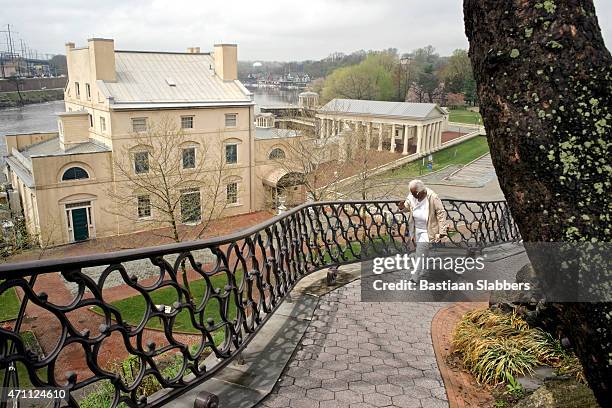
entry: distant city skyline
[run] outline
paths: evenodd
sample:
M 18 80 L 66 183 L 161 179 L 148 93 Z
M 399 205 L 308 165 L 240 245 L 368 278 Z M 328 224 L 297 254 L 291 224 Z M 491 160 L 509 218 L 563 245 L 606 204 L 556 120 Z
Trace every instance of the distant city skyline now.
M 58 0 L 48 3 L 31 0 L 15 2 L 1 0 L 3 10 L 0 30 L 6 30 L 6 24 L 10 24 L 15 31 L 14 38 L 23 40 L 40 53 L 65 54 L 64 44 L 70 40 L 83 47 L 89 37 L 114 38 L 117 49 L 137 50 L 185 51 L 187 47 L 199 47 L 204 51 L 212 50 L 212 44 L 219 42 L 231 42 L 239 44 L 239 59 L 253 61 L 286 61 L 319 60 L 334 52 L 350 53 L 359 50 L 376 50 L 396 47 L 402 53 L 429 45 L 434 46 L 440 55 L 449 55 L 457 48 L 467 49 L 468 45 L 464 32 L 462 6 L 462 0 L 385 0 L 374 2 L 366 0 L 316 0 L 292 4 L 288 8 L 286 2 L 268 0 L 254 1 L 238 0 L 222 2 L 216 1 L 177 0 L 170 2 L 159 0 L 110 0 L 85 7 L 77 0 Z M 594 0 L 604 38 L 609 48 L 612 40 L 612 2 L 605 0 Z M 6 39 L 2 32 L 0 49 L 6 49 Z

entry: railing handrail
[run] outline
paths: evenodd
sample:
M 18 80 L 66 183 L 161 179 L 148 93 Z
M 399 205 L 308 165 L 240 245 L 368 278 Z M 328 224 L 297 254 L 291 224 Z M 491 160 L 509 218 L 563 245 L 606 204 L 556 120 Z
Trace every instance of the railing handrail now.
M 14 326 L 0 328 L 0 368 L 8 372 L 11 364 L 20 361 L 25 365 L 33 385 L 42 386 L 49 384 L 74 392 L 110 380 L 114 390 L 113 406 L 127 400 L 132 407 L 140 404 L 137 391 L 146 375 L 153 375 L 162 391 L 143 403 L 150 408 L 159 407 L 214 376 L 242 352 L 302 278 L 318 270 L 395 254 L 406 251 L 410 233 L 407 215 L 397 205 L 403 198 L 379 200 L 322 201 L 305 203 L 257 225 L 220 237 L 101 254 L 0 265 L 0 294 L 11 288 L 22 288 L 21 307 Z M 487 201 L 442 200 L 456 234 L 449 235 L 449 242 L 458 245 L 468 244 L 468 252 L 496 243 L 521 239 L 505 200 Z M 35 316 L 54 315 L 55 329 L 44 332 L 46 344 L 56 344 L 41 355 L 29 353 L 20 335 L 25 316 L 31 312 Z M 110 359 L 99 354 L 107 340 L 114 335 L 122 337 L 112 355 L 120 359 L 133 355 L 138 362 L 137 377 L 125 383 L 121 373 L 109 369 Z M 84 372 L 75 362 L 76 370 L 64 373 L 69 383 L 65 384 L 58 377 L 40 378 L 36 370 L 57 371 L 56 363 L 65 353 L 80 362 L 83 357 L 67 350 L 69 345 L 83 343 L 89 372 Z M 133 321 L 105 294 L 124 284 L 143 301 L 142 316 Z M 52 279 L 64 279 L 77 292 L 67 297 L 60 294 L 55 302 L 49 300 L 48 293 L 36 286 L 37 276 L 46 274 Z M 181 340 L 174 337 L 176 319 L 179 313 L 186 313 L 197 340 Z M 175 300 L 170 312 L 160 310 L 152 296 L 157 290 L 171 288 Z M 163 343 L 159 348 L 146 332 L 152 319 L 158 319 L 163 328 Z M 164 375 L 163 357 L 179 362 L 177 375 Z M 77 319 L 79 312 L 94 306 L 103 312 L 96 318 Z M 192 292 L 191 281 L 200 280 L 203 290 Z M 215 365 L 205 361 L 210 352 L 220 359 Z M 211 262 L 208 255 L 195 252 L 208 248 L 216 262 Z M 82 269 L 104 265 L 104 271 Z M 70 396 L 71 405 L 79 405 L 74 394 Z M 4 388 L 9 386 L 9 376 L 5 375 Z M 120 279 L 116 281 L 107 280 L 111 274 Z M 191 346 L 198 346 L 194 355 L 190 350 Z M 19 387 L 18 375 L 12 382 Z M 193 378 L 184 377 L 190 369 Z M 36 305 L 28 313 L 28 304 Z M 145 261 L 126 265 L 130 261 Z
M 263 222 L 239 231 L 221 236 L 148 247 L 128 249 L 106 253 L 89 254 L 69 257 L 0 264 L 0 278 L 21 277 L 30 275 L 31 270 L 35 268 L 38 273 L 43 272 L 66 270 L 73 268 L 92 267 L 107 264 L 111 261 L 115 263 L 124 262 L 174 253 L 204 249 L 211 246 L 224 245 L 248 237 L 273 225 L 279 221 L 301 211 L 306 208 L 330 205 L 357 205 L 381 203 L 395 203 L 405 200 L 402 198 L 395 198 L 391 199 L 353 200 L 329 201 L 318 201 L 308 202 L 292 208 Z M 487 203 L 502 203 L 506 200 L 471 200 L 443 199 L 442 202 Z

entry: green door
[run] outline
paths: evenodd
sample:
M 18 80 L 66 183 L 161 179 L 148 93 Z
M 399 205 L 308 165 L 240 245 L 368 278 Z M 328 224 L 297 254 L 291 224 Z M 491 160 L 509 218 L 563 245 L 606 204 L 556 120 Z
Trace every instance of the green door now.
M 87 208 L 79 208 L 71 210 L 72 216 L 72 220 L 74 235 L 74 240 L 77 241 L 85 240 L 89 238 L 87 216 Z

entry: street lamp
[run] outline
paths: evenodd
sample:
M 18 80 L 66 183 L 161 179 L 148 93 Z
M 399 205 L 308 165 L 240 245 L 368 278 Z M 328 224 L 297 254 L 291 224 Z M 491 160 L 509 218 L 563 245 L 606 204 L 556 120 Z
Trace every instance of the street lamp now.
M 404 84 L 403 101 L 405 101 L 407 95 L 408 85 L 408 74 L 409 72 L 408 67 L 412 60 L 412 58 L 408 56 L 404 56 L 400 58 L 399 72 L 398 79 L 398 99 L 402 100 L 401 95 L 401 79 L 403 67 L 405 67 L 405 72 L 406 72 Z

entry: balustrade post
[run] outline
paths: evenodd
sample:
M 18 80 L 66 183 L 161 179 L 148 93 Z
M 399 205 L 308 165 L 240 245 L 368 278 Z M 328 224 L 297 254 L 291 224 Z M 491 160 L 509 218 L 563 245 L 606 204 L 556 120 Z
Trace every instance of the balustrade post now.
M 210 393 L 206 391 L 202 391 L 198 393 L 194 402 L 194 408 L 218 408 L 219 404 L 219 399 L 217 395 Z
M 327 278 L 326 281 L 328 286 L 334 285 L 336 283 L 338 271 L 338 267 L 334 265 L 334 266 L 329 267 L 327 274 Z

